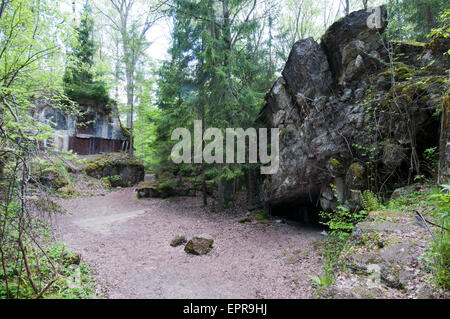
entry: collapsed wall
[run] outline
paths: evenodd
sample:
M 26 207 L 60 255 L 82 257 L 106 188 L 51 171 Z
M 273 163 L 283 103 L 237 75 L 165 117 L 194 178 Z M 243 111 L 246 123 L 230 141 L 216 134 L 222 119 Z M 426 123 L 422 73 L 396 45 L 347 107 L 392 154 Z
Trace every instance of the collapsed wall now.
M 401 186 L 414 179 L 414 174 L 427 174 L 423 156 L 425 150 L 439 145 L 439 116 L 436 111 L 442 103 L 443 94 L 448 86 L 446 82 L 449 61 L 440 50 L 421 43 L 384 42 L 382 34 L 387 23 L 371 29 L 366 22 L 372 13 L 362 10 L 350 14 L 333 24 L 322 37 L 320 45 L 311 38 L 302 40 L 294 44 L 282 74 L 266 96 L 266 102 L 257 119 L 270 127 L 280 128 L 280 168 L 276 174 L 264 176 L 260 191 L 261 200 L 271 209 L 279 207 L 314 207 L 325 210 L 334 209 L 340 201 L 351 208 L 356 208 L 358 195 L 365 189 L 386 190 Z M 449 135 L 441 136 L 441 157 L 449 161 L 449 149 L 442 146 L 447 146 Z M 394 60 L 389 59 L 389 49 L 394 52 Z M 385 8 L 381 7 L 381 17 L 385 17 Z M 449 165 L 441 162 L 441 172 L 447 172 L 442 166 Z M 430 64 L 431 59 L 439 62 Z

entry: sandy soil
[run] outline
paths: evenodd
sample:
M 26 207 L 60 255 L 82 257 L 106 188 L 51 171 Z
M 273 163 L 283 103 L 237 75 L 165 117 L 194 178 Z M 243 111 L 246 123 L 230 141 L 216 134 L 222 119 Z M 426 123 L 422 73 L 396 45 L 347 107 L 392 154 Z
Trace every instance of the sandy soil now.
M 58 217 L 54 225 L 56 237 L 77 253 L 81 253 L 84 261 L 93 266 L 99 284 L 109 298 L 307 298 L 310 291 L 311 277 L 321 271 L 319 252 L 314 247 L 314 243 L 322 239 L 321 229 L 310 226 L 303 226 L 273 222 L 270 226 L 256 222 L 242 224 L 237 222 L 239 217 L 245 216 L 246 211 L 215 213 L 206 208 L 202 208 L 200 198 L 150 199 L 137 200 L 133 189 L 119 189 L 103 196 L 83 197 L 59 202 L 69 213 Z M 182 246 L 174 248 L 168 244 L 176 234 L 184 234 L 187 238 L 204 233 L 210 234 L 215 240 L 213 249 L 208 255 L 195 256 L 185 253 Z

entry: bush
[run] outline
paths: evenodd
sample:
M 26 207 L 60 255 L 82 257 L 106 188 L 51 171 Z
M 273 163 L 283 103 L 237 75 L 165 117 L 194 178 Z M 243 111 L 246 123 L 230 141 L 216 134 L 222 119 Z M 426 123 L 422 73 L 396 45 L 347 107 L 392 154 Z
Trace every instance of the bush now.
M 445 229 L 440 229 L 437 233 L 436 239 L 433 243 L 429 254 L 433 262 L 433 273 L 436 284 L 446 290 L 450 290 L 450 232 L 447 230 L 450 229 L 450 185 L 443 185 L 441 193 L 432 196 L 438 199 L 438 207 L 435 213 L 435 218 Z

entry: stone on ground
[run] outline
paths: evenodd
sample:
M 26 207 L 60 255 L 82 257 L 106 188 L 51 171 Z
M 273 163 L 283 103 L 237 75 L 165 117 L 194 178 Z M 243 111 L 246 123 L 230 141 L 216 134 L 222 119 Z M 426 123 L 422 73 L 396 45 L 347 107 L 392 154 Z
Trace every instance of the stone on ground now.
M 187 241 L 185 236 L 180 234 L 178 235 L 176 235 L 171 241 L 170 246 L 175 247 L 177 247 L 183 244 Z
M 185 252 L 190 254 L 199 255 L 203 255 L 209 253 L 212 248 L 213 242 L 214 244 L 214 240 L 210 235 L 204 234 L 206 235 L 201 235 L 194 237 L 190 240 L 188 242 L 185 247 Z

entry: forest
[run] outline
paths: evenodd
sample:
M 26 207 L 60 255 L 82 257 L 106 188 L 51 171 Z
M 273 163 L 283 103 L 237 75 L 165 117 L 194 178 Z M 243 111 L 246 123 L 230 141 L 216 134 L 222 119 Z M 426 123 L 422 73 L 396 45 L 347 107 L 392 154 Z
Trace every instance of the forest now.
M 362 299 L 448 299 L 450 294 L 450 3 L 443 0 L 0 0 L 0 299 L 212 299 Z

